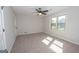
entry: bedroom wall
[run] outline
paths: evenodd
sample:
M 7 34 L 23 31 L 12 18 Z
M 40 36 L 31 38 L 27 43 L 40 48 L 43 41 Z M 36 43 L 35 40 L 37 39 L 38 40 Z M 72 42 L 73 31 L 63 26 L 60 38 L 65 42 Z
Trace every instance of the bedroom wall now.
M 5 34 L 6 38 L 5 36 L 6 40 L 5 38 L 6 48 L 8 51 L 9 53 L 11 50 L 13 45 L 16 38 L 16 23 L 15 25 L 16 21 L 16 18 L 14 13 L 11 8 L 11 7 L 6 6 L 5 8 L 4 6 L 3 12 L 4 24 L 5 30 Z
M 56 13 L 52 15 L 48 16 L 44 18 L 44 32 L 50 35 L 55 36 L 60 38 L 71 42 L 77 44 L 79 44 L 79 25 L 78 27 L 79 23 L 79 7 L 74 6 L 76 7 L 71 7 L 62 11 Z M 63 32 L 55 30 L 52 30 L 50 26 L 50 24 L 52 17 L 59 16 L 61 15 L 66 15 L 66 20 L 65 31 Z
M 42 27 L 43 29 L 43 25 L 42 18 L 38 16 L 30 14 L 26 14 L 28 15 L 18 15 L 16 16 L 17 20 L 16 19 L 17 29 L 17 35 L 29 34 L 42 32 L 43 31 Z

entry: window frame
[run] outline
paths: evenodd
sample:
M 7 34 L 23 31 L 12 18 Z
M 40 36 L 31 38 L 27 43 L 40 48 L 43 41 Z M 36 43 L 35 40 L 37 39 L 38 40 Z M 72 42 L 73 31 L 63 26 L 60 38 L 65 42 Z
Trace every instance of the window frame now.
M 62 32 L 65 32 L 66 24 L 66 20 L 67 16 L 65 15 L 60 15 L 58 16 L 52 17 L 52 18 L 56 18 L 56 28 L 52 28 L 52 26 L 51 24 L 51 29 Z M 62 16 L 65 16 L 64 28 L 64 30 L 58 30 L 58 18 Z M 51 18 L 51 23 L 52 23 L 52 19 Z

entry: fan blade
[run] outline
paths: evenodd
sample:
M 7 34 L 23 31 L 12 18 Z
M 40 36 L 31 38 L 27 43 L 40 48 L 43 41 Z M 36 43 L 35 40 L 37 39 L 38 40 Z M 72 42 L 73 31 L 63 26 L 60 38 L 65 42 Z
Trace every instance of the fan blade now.
M 44 10 L 46 11 L 42 11 L 44 12 L 48 12 L 48 10 Z
M 46 13 L 42 12 L 41 11 L 42 14 L 47 15 Z
M 41 11 L 40 12 L 37 8 L 36 10 L 39 14 Z
M 41 10 L 41 8 L 37 8 L 39 9 L 40 12 Z
M 38 11 L 40 10 L 36 9 L 37 12 L 40 12 Z

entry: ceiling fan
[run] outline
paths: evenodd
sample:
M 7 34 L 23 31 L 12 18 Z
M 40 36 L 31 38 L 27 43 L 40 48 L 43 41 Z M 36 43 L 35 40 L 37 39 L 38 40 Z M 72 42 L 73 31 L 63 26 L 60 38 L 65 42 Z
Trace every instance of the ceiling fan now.
M 47 10 L 42 10 L 42 8 L 37 8 L 39 9 L 34 9 L 37 11 L 38 15 L 47 15 L 47 13 L 45 13 L 49 11 Z

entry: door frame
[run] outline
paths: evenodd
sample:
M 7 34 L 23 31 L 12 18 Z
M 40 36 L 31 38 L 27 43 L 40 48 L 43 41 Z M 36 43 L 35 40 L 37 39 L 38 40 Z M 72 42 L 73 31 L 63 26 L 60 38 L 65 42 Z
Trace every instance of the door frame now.
M 4 21 L 4 17 L 3 8 L 5 7 L 1 6 L 0 6 L 1 18 L 1 26 L 2 38 L 1 42 L 2 48 L 3 49 L 0 49 L 1 50 L 5 50 L 6 48 L 6 39 L 5 32 Z

